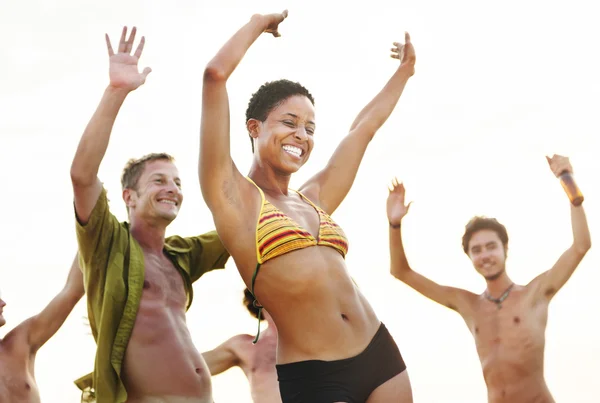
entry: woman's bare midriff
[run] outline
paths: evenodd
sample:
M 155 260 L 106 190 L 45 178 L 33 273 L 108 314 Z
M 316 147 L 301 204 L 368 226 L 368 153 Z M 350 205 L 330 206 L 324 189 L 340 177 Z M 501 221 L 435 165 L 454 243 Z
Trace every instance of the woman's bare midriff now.
M 278 328 L 278 364 L 282 364 L 307 360 L 339 360 L 357 355 L 365 349 L 379 328 L 380 322 L 373 310 L 352 280 L 346 268 L 345 260 L 335 249 L 325 246 L 315 246 L 288 253 L 273 259 L 262 265 L 256 281 L 255 291 L 258 299 L 271 315 Z
M 171 275 L 163 269 L 158 269 L 146 259 L 146 278 L 142 298 L 131 337 L 127 347 L 123 369 L 124 381 L 128 395 L 128 403 L 180 402 L 185 403 L 212 403 L 212 395 L 210 374 L 202 357 L 195 347 L 188 330 L 185 317 L 186 297 L 184 285 L 180 275 L 174 267 Z

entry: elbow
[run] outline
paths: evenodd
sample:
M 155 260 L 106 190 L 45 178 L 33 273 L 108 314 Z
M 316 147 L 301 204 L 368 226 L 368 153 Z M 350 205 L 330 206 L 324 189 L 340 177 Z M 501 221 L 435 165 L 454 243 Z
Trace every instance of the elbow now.
M 81 171 L 74 162 L 71 167 L 70 173 L 71 181 L 74 186 L 84 186 L 85 180 L 85 175 L 82 175 Z
M 62 294 L 63 294 L 65 299 L 70 306 L 74 306 L 82 299 L 85 294 L 85 289 L 83 284 L 83 280 L 80 280 L 81 282 L 77 284 L 67 284 L 63 290 Z
M 589 238 L 584 241 L 578 242 L 573 245 L 578 255 L 582 256 L 582 257 L 590 250 L 591 246 L 591 238 L 590 240 Z
M 390 274 L 397 279 L 403 282 L 405 282 L 409 269 L 396 266 L 391 266 L 390 270 Z
M 70 173 L 71 181 L 74 187 L 85 187 L 90 186 L 94 184 L 96 179 L 96 174 L 91 175 L 87 174 L 74 163 L 71 168 Z
M 75 302 L 76 305 L 84 296 L 85 294 L 85 288 L 82 280 L 82 283 L 77 285 L 73 291 L 72 294 L 72 298 Z
M 69 300 L 70 305 L 73 307 L 82 299 L 85 294 L 84 290 L 80 290 L 82 291 L 76 291 L 71 294 Z
M 224 68 L 217 63 L 213 60 L 205 67 L 204 74 L 203 78 L 204 82 L 223 82 L 227 80 L 227 75 Z

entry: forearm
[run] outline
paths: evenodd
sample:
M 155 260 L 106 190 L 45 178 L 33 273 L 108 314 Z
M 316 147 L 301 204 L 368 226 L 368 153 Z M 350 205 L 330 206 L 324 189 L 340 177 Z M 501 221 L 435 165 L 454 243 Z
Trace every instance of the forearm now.
M 76 256 L 71 267 L 65 286 L 40 313 L 29 320 L 29 343 L 33 351 L 36 351 L 54 335 L 62 325 L 75 306 L 84 295 L 83 276 L 79 267 L 77 257 Z
M 389 231 L 390 264 L 390 273 L 395 277 L 402 280 L 403 276 L 411 270 L 407 259 L 405 253 L 402 240 L 401 228 L 394 228 L 390 226 Z
M 394 109 L 403 91 L 408 80 L 412 75 L 414 71 L 414 66 L 407 64 L 399 67 L 381 91 L 363 109 L 356 118 L 351 127 L 351 131 L 360 126 L 364 127 L 364 132 L 368 133 L 372 136 L 385 122 L 389 117 Z
M 261 15 L 256 14 L 252 16 L 251 20 L 234 34 L 219 51 L 213 59 L 208 63 L 205 73 L 205 79 L 208 78 L 227 80 L 240 62 L 249 48 L 264 31 L 267 27 L 265 18 Z
M 118 113 L 128 93 L 127 91 L 114 88 L 109 86 L 105 91 L 99 105 L 86 128 L 79 143 L 71 168 L 71 177 L 75 185 L 85 186 L 93 184 L 96 180 L 99 167 L 107 149 L 111 132 Z
M 571 205 L 571 217 L 573 236 L 573 244 L 577 249 L 580 253 L 586 253 L 590 249 L 591 245 L 591 239 L 589 230 L 587 220 L 584 209 L 582 205 L 576 206 Z

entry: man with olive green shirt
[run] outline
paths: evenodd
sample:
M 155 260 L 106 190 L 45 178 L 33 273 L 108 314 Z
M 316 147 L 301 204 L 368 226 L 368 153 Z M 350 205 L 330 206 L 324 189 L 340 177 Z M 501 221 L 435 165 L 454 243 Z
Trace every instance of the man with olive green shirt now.
M 185 314 L 192 301 L 192 283 L 207 272 L 224 266 L 229 256 L 214 231 L 195 237 L 165 236 L 166 228 L 177 216 L 183 199 L 179 174 L 169 154 L 150 154 L 128 163 L 122 174 L 122 194 L 128 210 L 129 222 L 119 222 L 109 209 L 106 191 L 97 176 L 117 114 L 127 95 L 144 83 L 149 69 L 140 74 L 136 67 L 144 45 L 144 37 L 134 54 L 130 55 L 135 37 L 135 27 L 127 40 L 124 27 L 116 55 L 107 36 L 110 82 L 96 111 L 83 134 L 71 167 L 78 243 L 88 304 L 88 316 L 97 348 L 93 377 L 93 389 L 98 403 L 128 402 L 213 403 L 210 374 L 201 355 L 194 346 L 186 322 Z

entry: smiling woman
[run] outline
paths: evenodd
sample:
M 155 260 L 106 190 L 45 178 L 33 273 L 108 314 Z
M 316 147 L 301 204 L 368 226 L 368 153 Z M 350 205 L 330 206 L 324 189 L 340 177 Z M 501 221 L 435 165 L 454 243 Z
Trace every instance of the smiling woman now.
M 257 125 L 266 121 L 270 112 L 286 100 L 289 101 L 296 100 L 300 111 L 303 103 L 311 115 L 301 120 L 301 117 L 289 111 L 281 113 L 278 117 L 278 122 L 293 130 L 301 121 L 305 133 L 312 136 L 315 130 L 314 113 L 314 99 L 307 89 L 297 83 L 284 79 L 264 84 L 259 89 L 252 97 L 246 111 L 246 122 L 252 146 L 252 151 L 255 152 L 255 142 L 257 131 Z M 311 105 L 305 105 L 308 101 Z
M 314 101 L 306 89 L 299 84 L 284 80 L 281 80 L 264 84 L 254 95 L 247 112 L 247 128 L 250 136 L 253 140 L 253 148 L 262 160 L 269 160 L 275 165 L 274 169 L 284 172 L 296 172 L 309 158 L 314 145 L 313 137 L 315 128 L 314 117 Z M 263 109 L 252 113 L 252 102 L 258 98 L 264 98 L 262 104 Z M 269 91 L 273 87 L 282 87 L 286 89 L 275 94 Z M 261 120 L 260 115 L 267 116 Z
M 413 402 L 410 383 L 401 354 L 393 339 L 364 296 L 351 279 L 345 263 L 348 241 L 343 231 L 330 216 L 345 198 L 351 187 L 363 156 L 370 141 L 392 112 L 409 78 L 414 72 L 415 54 L 407 33 L 405 45 L 394 43 L 391 56 L 402 61 L 384 88 L 359 114 L 325 168 L 316 174 L 297 191 L 288 190 L 290 177 L 308 161 L 314 146 L 315 122 L 314 99 L 308 90 L 298 83 L 286 79 L 266 83 L 252 96 L 246 114 L 246 125 L 252 144 L 253 162 L 247 178 L 236 169 L 230 154 L 229 109 L 226 82 L 253 42 L 264 32 L 279 36 L 278 26 L 287 16 L 286 10 L 282 14 L 256 15 L 229 40 L 207 66 L 204 75 L 199 174 L 204 199 L 212 212 L 219 235 L 234 259 L 242 278 L 255 297 L 255 304 L 260 311 L 264 305 L 278 328 L 277 365 L 280 393 L 284 403 L 305 402 Z

